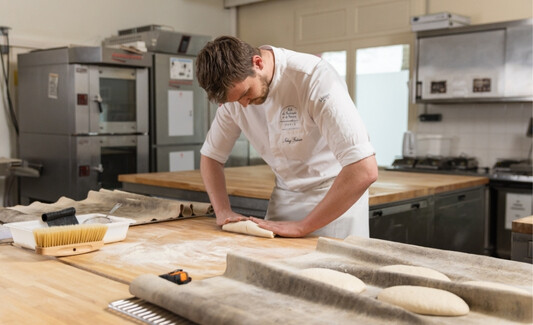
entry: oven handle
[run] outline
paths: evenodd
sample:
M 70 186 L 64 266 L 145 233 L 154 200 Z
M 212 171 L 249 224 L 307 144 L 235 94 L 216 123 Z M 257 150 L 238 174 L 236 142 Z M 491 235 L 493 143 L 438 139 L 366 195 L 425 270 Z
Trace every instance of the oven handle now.
M 102 103 L 103 100 L 100 94 L 96 94 L 94 100 L 97 103 L 100 114 L 101 113 L 103 112 Z
M 94 167 L 91 168 L 91 169 L 100 173 L 103 173 L 104 172 L 104 168 L 103 168 L 102 164 L 98 164 L 98 166 Z

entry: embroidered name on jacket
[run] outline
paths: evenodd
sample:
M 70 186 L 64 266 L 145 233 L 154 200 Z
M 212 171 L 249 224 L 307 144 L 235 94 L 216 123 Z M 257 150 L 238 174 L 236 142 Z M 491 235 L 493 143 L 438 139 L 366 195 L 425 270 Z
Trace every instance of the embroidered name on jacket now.
M 299 119 L 298 112 L 298 110 L 293 106 L 286 106 L 281 110 L 280 119 L 280 126 L 282 131 L 297 130 L 301 129 L 301 123 Z

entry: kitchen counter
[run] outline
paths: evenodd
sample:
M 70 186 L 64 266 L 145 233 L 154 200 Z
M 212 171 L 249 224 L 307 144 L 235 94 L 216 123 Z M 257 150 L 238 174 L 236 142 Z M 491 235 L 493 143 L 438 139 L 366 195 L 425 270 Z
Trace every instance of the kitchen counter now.
M 369 206 L 404 200 L 488 184 L 488 177 L 448 175 L 380 170 L 377 181 L 370 187 L 369 196 Z M 204 201 L 208 200 L 199 170 L 167 172 L 119 175 L 119 179 L 123 184 L 125 190 L 139 193 L 160 195 L 178 198 L 182 195 L 189 196 L 192 192 L 193 197 L 186 197 L 198 201 Z M 275 176 L 268 165 L 259 165 L 255 166 L 235 167 L 225 168 L 225 172 L 228 194 L 232 197 L 236 197 L 263 200 L 268 200 L 275 183 Z
M 0 247 L 0 303 L 0 323 L 5 324 L 105 324 L 113 325 L 118 324 L 132 324 L 131 322 L 117 315 L 105 311 L 109 302 L 130 297 L 128 285 L 111 280 L 105 277 L 69 266 L 55 259 L 36 254 L 32 251 L 2 243 Z
M 192 218 L 130 227 L 125 241 L 107 244 L 98 251 L 80 255 L 56 258 L 37 255 L 33 251 L 8 244 L 0 244 L 0 301 L 0 324 L 131 324 L 135 323 L 106 310 L 109 303 L 114 301 L 133 297 L 129 292 L 129 283 L 140 274 L 162 274 L 180 268 L 188 272 L 194 281 L 223 274 L 226 267 L 226 254 L 230 252 L 267 261 L 273 259 L 297 256 L 309 253 L 315 250 L 318 238 L 314 237 L 293 239 L 289 238 L 267 239 L 221 231 L 212 217 Z
M 214 217 L 199 217 L 169 222 L 163 222 L 129 227 L 126 240 L 106 245 L 97 252 L 93 253 L 59 258 L 62 262 L 99 274 L 103 274 L 107 277 L 123 283 L 129 283 L 136 277 L 144 273 L 162 274 L 177 269 L 183 269 L 187 271 L 194 281 L 223 274 L 226 264 L 226 254 L 230 252 L 250 256 L 259 257 L 265 260 L 306 254 L 314 250 L 317 242 L 317 237 L 301 238 L 278 238 L 272 239 L 249 236 L 222 231 L 216 224 Z
M 452 252 L 434 251 L 424 248 L 371 239 L 352 238 L 363 242 L 352 247 L 367 254 L 323 255 L 328 250 L 316 251 L 319 239 L 314 237 L 294 239 L 280 238 L 269 239 L 224 232 L 216 225 L 213 217 L 198 217 L 130 227 L 125 241 L 107 244 L 98 251 L 76 256 L 56 258 L 40 256 L 29 250 L 5 244 L 0 245 L 1 297 L 4 303 L 0 305 L 0 322 L 10 324 L 30 323 L 49 324 L 131 324 L 136 323 L 107 310 L 107 305 L 111 302 L 132 297 L 127 287 L 137 275 L 146 274 L 158 275 L 179 268 L 185 269 L 192 278 L 192 286 L 187 285 L 182 288 L 196 288 L 203 285 L 199 280 L 211 280 L 224 273 L 226 266 L 226 255 L 230 253 L 266 263 L 280 263 L 274 260 L 291 260 L 303 262 L 302 255 L 311 254 L 335 265 L 353 260 L 356 265 L 367 256 L 373 256 L 365 270 L 377 263 L 392 263 L 388 258 L 399 263 L 419 263 L 439 270 L 438 265 L 452 259 L 462 258 L 445 271 L 458 282 L 476 277 L 480 274 L 491 274 L 488 262 L 494 263 L 502 271 L 495 275 L 498 281 L 512 279 L 521 263 L 511 264 L 507 261 Z M 521 286 L 530 286 L 523 279 L 526 275 L 512 283 Z M 344 241 L 334 240 L 344 252 L 347 246 Z M 244 285 L 233 282 L 231 290 L 237 290 Z M 202 297 L 216 303 L 216 295 Z M 463 267 L 464 260 L 470 260 L 468 268 Z M 471 319 L 479 318 L 480 313 L 474 312 Z M 470 263 L 476 262 L 483 267 L 477 268 Z M 278 300 L 269 299 L 268 303 L 275 304 Z M 369 294 L 379 289 L 369 289 Z M 374 252 L 380 245 L 386 246 Z M 387 261 L 375 262 L 381 258 Z M 206 295 L 199 290 L 198 295 Z

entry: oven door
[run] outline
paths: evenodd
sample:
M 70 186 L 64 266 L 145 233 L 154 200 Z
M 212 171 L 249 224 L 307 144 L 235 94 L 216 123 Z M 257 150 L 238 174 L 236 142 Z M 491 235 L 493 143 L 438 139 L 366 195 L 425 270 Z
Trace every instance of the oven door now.
M 495 239 L 496 255 L 497 257 L 509 259 L 511 254 L 512 228 L 512 221 L 533 214 L 532 186 L 532 182 L 521 182 L 502 180 L 490 180 L 491 222 L 493 226 L 491 230 L 491 237 Z
M 148 133 L 148 68 L 123 68 L 99 66 L 92 66 L 89 68 L 90 74 L 90 121 L 89 123 L 90 133 L 103 134 L 136 134 L 140 133 L 144 134 Z
M 148 172 L 148 135 L 118 135 L 116 136 L 101 136 L 99 140 L 99 149 L 100 165 L 98 166 L 100 187 L 108 189 L 114 189 L 122 187 L 118 179 L 118 174 L 144 173 Z

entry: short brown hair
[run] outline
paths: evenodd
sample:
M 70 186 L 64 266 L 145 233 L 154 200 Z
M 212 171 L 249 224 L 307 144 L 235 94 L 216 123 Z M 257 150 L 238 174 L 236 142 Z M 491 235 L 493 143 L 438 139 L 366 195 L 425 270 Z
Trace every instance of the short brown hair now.
M 234 37 L 228 36 L 221 36 L 212 41 L 208 42 L 198 55 L 196 62 L 196 74 L 200 85 L 207 93 L 209 100 L 219 103 L 224 103 L 227 99 L 227 91 L 234 83 L 242 81 L 248 77 L 254 75 L 252 60 L 253 56 L 260 55 L 260 50 Z

